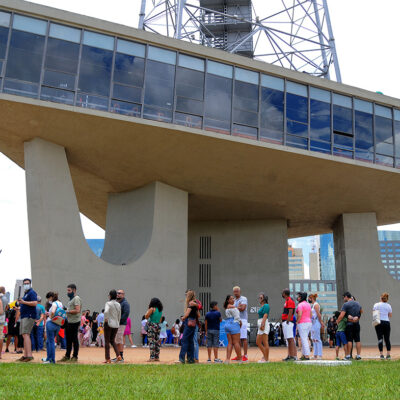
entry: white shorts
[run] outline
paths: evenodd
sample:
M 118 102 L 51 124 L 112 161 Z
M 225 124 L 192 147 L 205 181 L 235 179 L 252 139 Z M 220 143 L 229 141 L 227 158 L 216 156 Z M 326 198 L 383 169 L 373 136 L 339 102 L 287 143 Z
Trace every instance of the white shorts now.
M 248 334 L 247 329 L 248 321 L 244 319 L 241 319 L 242 323 L 240 331 L 240 339 L 248 339 Z
M 261 318 L 262 319 L 258 319 L 258 328 L 257 335 L 264 335 L 264 334 L 268 335 L 270 331 L 270 326 L 267 318 L 265 325 L 265 329 L 263 330 L 260 329 L 262 322 L 263 319 Z
M 283 321 L 282 323 L 284 338 L 287 339 L 285 340 L 294 338 L 293 332 L 294 326 L 293 322 L 289 322 L 288 325 L 286 321 Z

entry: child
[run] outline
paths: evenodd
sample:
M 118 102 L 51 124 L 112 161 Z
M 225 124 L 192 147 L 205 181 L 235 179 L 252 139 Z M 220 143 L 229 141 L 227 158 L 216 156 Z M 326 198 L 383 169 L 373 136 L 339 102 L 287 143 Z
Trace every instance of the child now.
M 347 322 L 347 318 L 345 316 L 339 323 L 337 327 L 336 336 L 336 360 L 339 360 L 339 350 L 342 343 L 344 348 L 345 358 L 347 355 L 347 344 L 348 342 L 346 337 L 345 330 Z M 337 320 L 341 312 L 337 311 L 333 314 L 335 315 L 335 319 Z
M 167 329 L 168 325 L 166 321 L 164 316 L 162 316 L 160 326 L 161 330 L 160 331 L 160 344 L 161 346 L 165 344 L 167 339 Z
M 178 318 L 175 322 L 174 326 L 173 324 L 173 329 L 170 330 L 173 331 L 174 342 L 174 346 L 177 347 L 179 347 L 180 328 L 180 321 Z
M 220 311 L 219 313 L 218 304 L 215 300 L 210 303 L 210 311 L 206 314 L 205 321 L 205 331 L 207 338 L 208 363 L 211 363 L 211 349 L 215 350 L 214 351 L 214 363 L 223 363 L 218 357 L 219 340 L 220 332 L 220 322 L 223 320 Z
M 98 333 L 96 340 L 96 345 L 99 347 L 104 347 L 105 344 L 104 331 L 103 323 L 99 323 L 99 325 L 97 329 Z

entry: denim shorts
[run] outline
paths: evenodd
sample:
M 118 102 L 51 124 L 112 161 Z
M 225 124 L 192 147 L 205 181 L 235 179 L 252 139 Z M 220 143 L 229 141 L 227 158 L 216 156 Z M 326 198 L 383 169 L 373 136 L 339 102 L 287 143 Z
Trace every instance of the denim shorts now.
M 207 348 L 218 348 L 219 346 L 219 341 L 220 331 L 218 330 L 207 330 Z
M 225 327 L 225 332 L 228 334 L 234 335 L 235 334 L 239 334 L 240 332 L 240 325 L 238 322 L 234 322 L 233 318 L 230 318 L 226 320 Z
M 346 345 L 348 343 L 345 332 L 343 331 L 340 331 L 336 332 L 336 345 L 337 347 L 341 347 L 341 345 Z

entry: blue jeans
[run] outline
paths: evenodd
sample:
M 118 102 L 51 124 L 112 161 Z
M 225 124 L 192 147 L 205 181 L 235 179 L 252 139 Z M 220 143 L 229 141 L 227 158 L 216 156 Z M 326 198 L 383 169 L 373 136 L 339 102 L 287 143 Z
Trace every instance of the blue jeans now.
M 58 333 L 60 329 L 60 326 L 56 324 L 49 320 L 46 324 L 47 339 L 46 341 L 47 357 L 47 361 L 49 361 L 53 363 L 55 363 L 55 338 Z
M 195 360 L 199 360 L 199 349 L 198 334 L 199 330 L 198 325 L 196 325 L 194 335 L 193 342 L 194 340 L 194 358 Z
M 194 362 L 194 339 L 195 329 L 194 327 L 190 327 L 188 326 L 186 320 L 185 323 L 182 340 L 181 341 L 181 348 L 179 356 L 179 360 L 182 362 L 185 362 L 185 357 L 187 354 L 187 358 L 188 362 Z
M 44 332 L 44 326 L 36 326 L 36 324 L 35 324 L 31 332 L 30 338 L 31 336 L 32 351 L 38 351 L 43 349 L 43 345 L 44 337 L 43 338 Z

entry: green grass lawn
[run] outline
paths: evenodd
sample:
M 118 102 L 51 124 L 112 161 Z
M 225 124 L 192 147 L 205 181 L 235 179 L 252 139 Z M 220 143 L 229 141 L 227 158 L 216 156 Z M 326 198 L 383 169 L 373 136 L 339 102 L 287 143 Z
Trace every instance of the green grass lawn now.
M 326 399 L 368 399 L 400 399 L 400 361 L 363 361 L 354 363 L 350 366 L 333 367 L 289 365 L 283 363 L 236 365 L 117 365 L 102 366 L 98 365 L 66 365 L 0 364 L 0 399 L 117 399 L 236 399 L 311 399 L 315 400 Z

